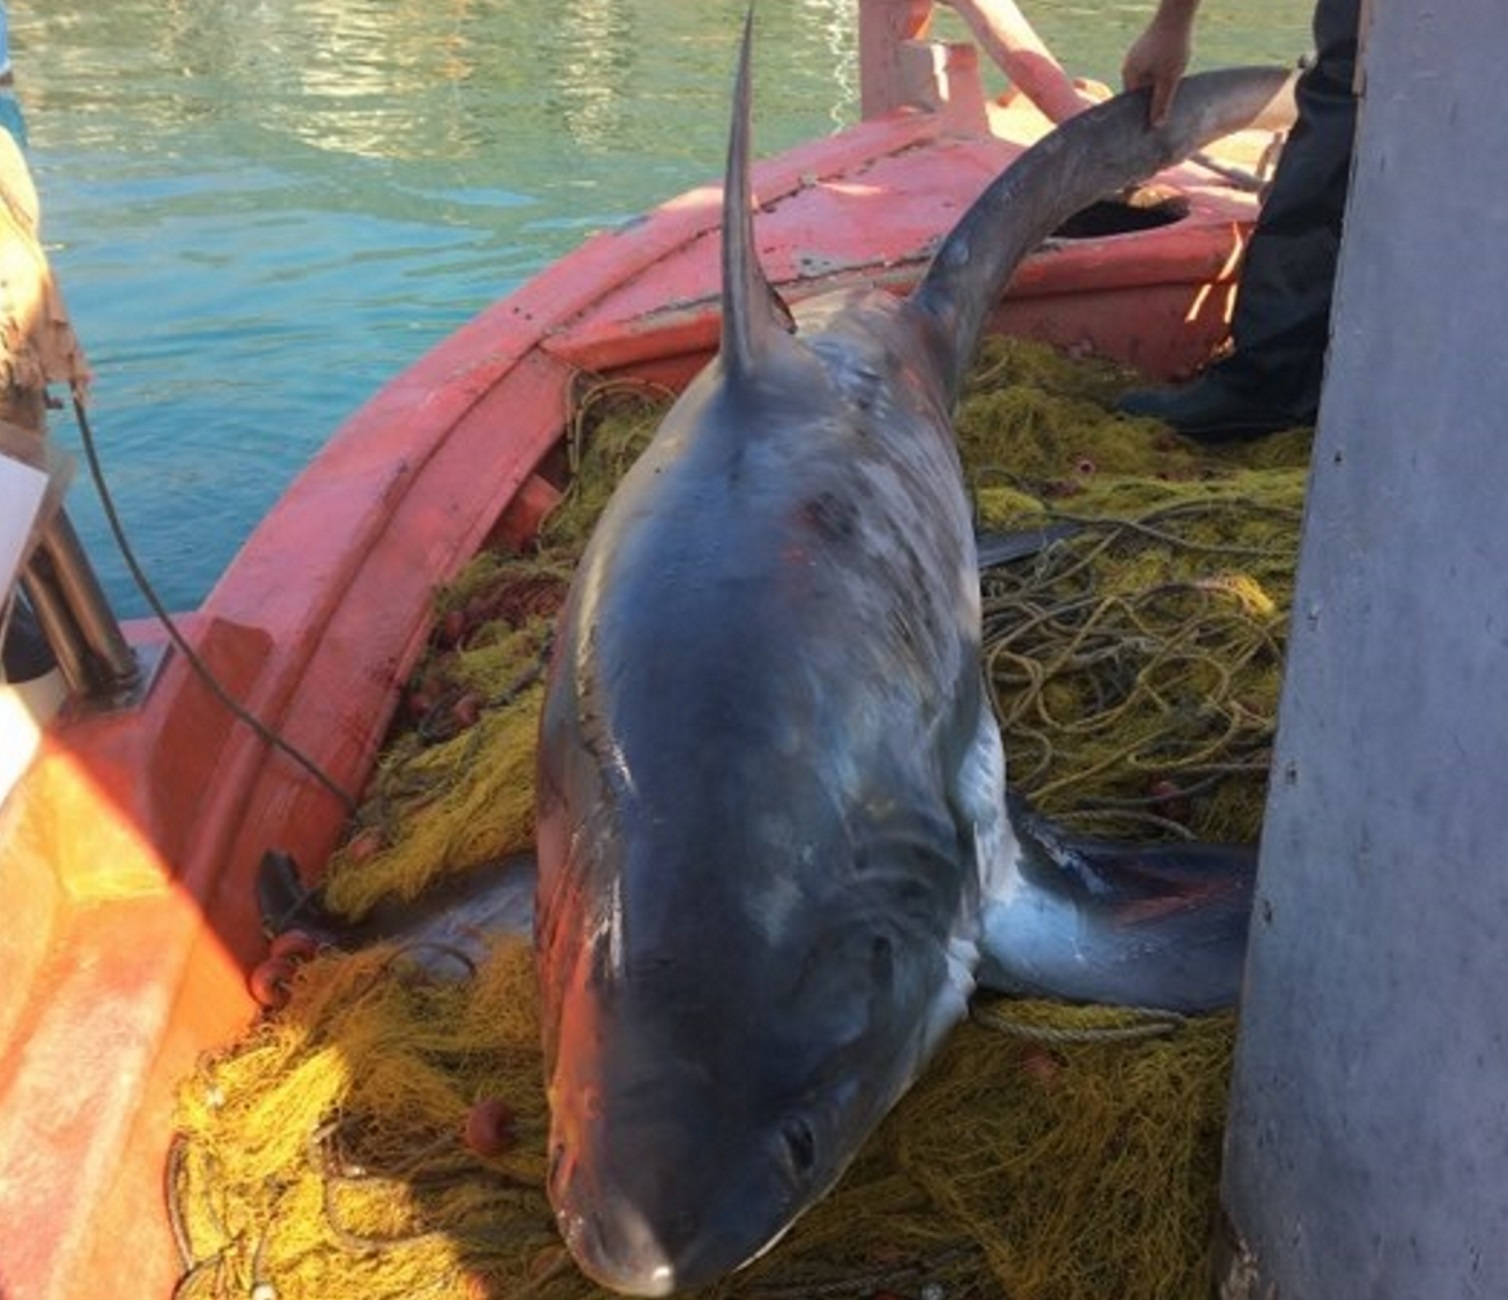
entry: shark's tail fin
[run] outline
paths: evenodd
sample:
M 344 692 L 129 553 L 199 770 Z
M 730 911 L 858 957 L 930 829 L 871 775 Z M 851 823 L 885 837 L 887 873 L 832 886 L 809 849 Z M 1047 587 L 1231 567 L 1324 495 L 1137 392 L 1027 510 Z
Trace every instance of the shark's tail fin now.
M 1257 860 L 1254 846 L 1193 843 L 1134 844 L 1070 836 L 1013 792 L 1008 797 L 1011 823 L 1019 842 L 1017 887 L 1004 900 L 986 902 L 982 985 L 1009 993 L 1196 1012 L 1234 1004 L 1240 990 Z
M 952 359 L 952 394 L 973 358 L 987 314 L 1000 297 L 1021 259 L 1074 213 L 1102 197 L 1140 181 L 1214 140 L 1253 123 L 1290 91 L 1291 76 L 1282 69 L 1246 68 L 1197 74 L 1182 80 L 1166 124 L 1154 129 L 1148 127 L 1148 90 L 1119 95 L 1066 121 L 1022 155 L 985 190 L 945 239 L 911 301 L 935 319 Z
M 787 309 L 768 282 L 759 263 L 753 228 L 753 204 L 750 180 L 751 62 L 753 11 L 752 3 L 746 15 L 740 50 L 724 188 L 723 208 L 721 357 L 731 379 L 752 374 L 773 333 L 790 331 L 791 319 Z

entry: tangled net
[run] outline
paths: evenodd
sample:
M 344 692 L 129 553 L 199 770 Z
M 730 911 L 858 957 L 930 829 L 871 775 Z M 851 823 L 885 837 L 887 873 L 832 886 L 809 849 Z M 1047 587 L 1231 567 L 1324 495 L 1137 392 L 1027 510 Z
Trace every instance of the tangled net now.
M 1225 452 L 1204 451 L 1107 409 L 1131 375 L 1021 342 L 994 341 L 975 370 L 957 425 L 982 531 L 1050 528 L 1054 540 L 1036 555 L 984 574 L 986 662 L 1015 783 L 1052 814 L 1099 834 L 1254 839 L 1260 822 L 1309 439 L 1300 431 Z M 288 1004 L 231 1047 L 206 1057 L 183 1086 L 169 1183 L 184 1263 L 180 1296 L 579 1298 L 601 1294 L 568 1263 L 543 1193 L 546 1121 L 529 953 L 521 941 L 500 940 L 466 979 L 436 980 L 402 945 L 320 955 L 293 975 Z M 1106 1009 L 983 1001 L 867 1146 L 836 1191 L 806 1214 L 776 1251 L 705 1293 L 711 1296 L 1060 1299 L 1203 1296 L 1234 1022 L 1229 1014 L 1161 1025 Z M 325 882 L 326 905 L 353 917 L 532 844 L 533 735 L 551 623 L 579 548 L 618 477 L 650 436 L 661 406 L 639 392 L 608 385 L 584 396 L 571 441 L 575 472 L 569 493 L 528 556 L 485 556 L 437 600 L 436 633 L 363 807 Z

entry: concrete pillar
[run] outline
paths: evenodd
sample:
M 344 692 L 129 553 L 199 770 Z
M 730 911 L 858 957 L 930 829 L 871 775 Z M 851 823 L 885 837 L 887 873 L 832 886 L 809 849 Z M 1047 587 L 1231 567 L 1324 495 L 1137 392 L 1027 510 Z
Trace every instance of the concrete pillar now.
M 1314 1300 L 1508 1296 L 1508 342 L 1508 127 L 1504 127 L 1504 0 L 1456 0 L 1452 5 L 1376 4 L 1367 47 L 1367 80 L 1326 385 L 1314 461 L 1259 881 L 1227 1145 L 1224 1202 L 1239 1254 L 1223 1277 L 1227 1296 Z

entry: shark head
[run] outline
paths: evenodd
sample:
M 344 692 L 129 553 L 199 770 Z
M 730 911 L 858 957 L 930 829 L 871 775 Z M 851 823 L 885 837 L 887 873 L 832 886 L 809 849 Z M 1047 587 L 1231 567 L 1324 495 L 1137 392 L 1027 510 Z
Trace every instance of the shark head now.
M 796 861 L 757 871 L 740 861 L 717 873 L 669 873 L 660 877 L 704 882 L 696 902 L 683 895 L 674 910 L 626 898 L 567 963 L 548 1042 L 551 1122 L 549 1193 L 563 1237 L 583 1270 L 603 1285 L 630 1295 L 662 1295 L 707 1284 L 769 1249 L 804 1210 L 828 1191 L 963 1008 L 936 884 L 849 849 L 848 889 L 810 898 L 798 883 L 813 873 Z

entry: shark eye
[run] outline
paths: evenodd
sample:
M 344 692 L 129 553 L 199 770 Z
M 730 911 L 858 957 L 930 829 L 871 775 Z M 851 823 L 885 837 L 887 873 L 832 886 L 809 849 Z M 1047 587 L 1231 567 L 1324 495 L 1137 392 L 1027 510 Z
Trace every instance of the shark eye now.
M 791 1169 L 799 1177 L 804 1179 L 810 1176 L 816 1161 L 816 1139 L 810 1124 L 804 1119 L 797 1117 L 786 1120 L 782 1128 L 782 1138 Z

